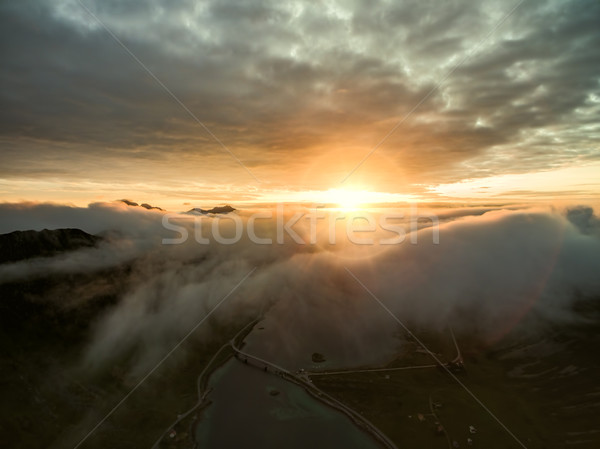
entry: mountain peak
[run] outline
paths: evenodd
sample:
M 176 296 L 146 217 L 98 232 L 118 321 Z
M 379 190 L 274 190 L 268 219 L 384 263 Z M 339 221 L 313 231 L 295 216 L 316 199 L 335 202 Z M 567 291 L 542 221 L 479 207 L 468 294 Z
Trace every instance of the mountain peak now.
M 220 206 L 214 207 L 211 209 L 207 210 L 199 208 L 194 208 L 188 211 L 187 213 L 192 214 L 226 214 L 234 211 L 237 210 L 229 205 L 224 205 L 226 206 Z
M 120 199 L 122 200 L 117 200 L 124 203 L 129 206 L 136 207 L 141 207 L 150 210 L 156 210 L 163 211 L 165 210 L 161 208 L 156 206 L 153 206 L 147 203 L 138 204 L 137 202 L 132 201 L 128 199 Z

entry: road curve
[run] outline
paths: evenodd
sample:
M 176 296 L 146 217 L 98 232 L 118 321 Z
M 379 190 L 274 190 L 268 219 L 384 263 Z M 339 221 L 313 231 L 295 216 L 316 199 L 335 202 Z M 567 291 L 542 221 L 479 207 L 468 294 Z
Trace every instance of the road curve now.
M 306 391 L 318 400 L 344 413 L 357 425 L 372 435 L 388 448 L 393 449 L 397 449 L 396 445 L 382 432 L 373 424 L 359 413 L 326 393 L 314 385 L 310 380 L 307 375 L 298 375 L 280 366 L 251 354 L 247 353 L 236 346 L 233 339 L 230 343 L 232 348 L 240 358 L 244 357 L 248 360 L 252 360 L 261 364 L 271 373 L 279 375 L 283 378 L 300 386 Z M 271 368 L 270 372 L 267 368 Z
M 254 326 L 259 320 L 255 320 L 246 325 L 235 335 L 231 341 L 226 343 L 222 346 L 218 350 L 207 363 L 202 371 L 199 375 L 196 382 L 197 386 L 198 402 L 191 408 L 182 414 L 178 415 L 177 419 L 172 423 L 166 429 L 153 445 L 151 449 L 158 449 L 161 442 L 174 427 L 205 403 L 207 396 L 211 389 L 203 390 L 202 385 L 202 380 L 207 374 L 213 363 L 223 350 L 231 346 L 231 342 L 238 340 L 250 326 Z
M 179 415 L 175 421 L 171 423 L 153 445 L 151 449 L 158 449 L 161 442 L 174 427 L 205 403 L 208 394 L 210 389 L 203 391 L 201 383 L 203 378 L 206 374 L 215 360 L 225 348 L 230 347 L 240 359 L 244 358 L 266 367 L 268 372 L 278 375 L 283 378 L 300 386 L 312 396 L 323 403 L 344 413 L 360 428 L 372 435 L 386 447 L 389 449 L 398 449 L 396 445 L 382 432 L 372 423 L 355 410 L 329 395 L 314 385 L 310 379 L 308 372 L 302 375 L 294 373 L 274 363 L 245 352 L 238 347 L 237 342 L 248 328 L 255 325 L 259 321 L 257 320 L 250 323 L 243 328 L 227 343 L 222 346 L 212 357 L 198 377 L 197 381 L 198 401 L 194 406 L 184 413 Z

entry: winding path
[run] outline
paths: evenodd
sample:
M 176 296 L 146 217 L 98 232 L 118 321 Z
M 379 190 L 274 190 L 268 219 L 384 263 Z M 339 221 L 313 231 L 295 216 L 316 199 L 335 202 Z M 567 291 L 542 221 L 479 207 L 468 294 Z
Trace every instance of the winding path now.
M 372 435 L 389 449 L 397 449 L 396 445 L 372 423 L 355 410 L 321 390 L 312 383 L 311 376 L 337 375 L 368 372 L 389 372 L 414 369 L 435 368 L 438 364 L 421 365 L 393 368 L 380 368 L 357 370 L 310 372 L 294 373 L 274 363 L 243 351 L 237 343 L 248 329 L 254 327 L 259 320 L 255 320 L 242 328 L 230 341 L 222 346 L 212 357 L 198 377 L 197 384 L 198 402 L 190 409 L 184 413 L 179 415 L 175 421 L 168 427 L 154 444 L 151 449 L 158 449 L 161 442 L 174 427 L 205 403 L 210 389 L 203 390 L 202 381 L 216 359 L 225 348 L 230 347 L 234 352 L 237 358 L 245 362 L 252 361 L 254 365 L 268 372 L 279 376 L 302 387 L 308 393 L 320 401 L 344 413 L 358 426 Z M 450 363 L 462 363 L 462 355 L 451 327 L 450 332 L 458 355 Z M 432 405 L 431 394 L 429 398 L 431 412 L 437 418 Z M 444 428 L 445 435 L 450 445 L 449 436 Z
M 198 402 L 191 408 L 182 414 L 179 414 L 174 422 L 170 424 L 153 445 L 151 449 L 158 449 L 161 441 L 165 438 L 172 429 L 200 407 L 206 403 L 206 396 L 210 393 L 211 389 L 204 390 L 202 387 L 204 377 L 208 374 L 211 367 L 214 362 L 224 349 L 231 347 L 233 342 L 240 338 L 248 328 L 255 325 L 259 320 L 255 320 L 242 328 L 234 337 L 231 341 L 226 343 L 222 346 L 219 349 L 211 358 L 197 378 L 197 386 Z
M 358 369 L 331 371 L 307 371 L 306 374 L 309 377 L 320 376 L 352 374 L 374 372 L 392 372 L 397 371 L 417 369 L 434 368 L 440 366 L 437 364 L 430 364 L 426 365 L 419 365 L 390 368 L 380 368 Z M 456 357 L 450 363 L 463 363 L 462 355 L 453 331 L 451 327 L 448 327 L 457 352 Z
M 348 416 L 356 424 L 363 429 L 371 434 L 387 447 L 393 449 L 397 449 L 396 445 L 382 432 L 373 424 L 359 413 L 326 393 L 314 385 L 307 375 L 296 374 L 280 366 L 251 354 L 247 353 L 236 346 L 233 339 L 230 343 L 232 348 L 239 357 L 244 357 L 248 360 L 253 361 L 268 372 L 278 375 L 304 388 L 307 392 L 320 401 L 330 406 L 339 410 Z

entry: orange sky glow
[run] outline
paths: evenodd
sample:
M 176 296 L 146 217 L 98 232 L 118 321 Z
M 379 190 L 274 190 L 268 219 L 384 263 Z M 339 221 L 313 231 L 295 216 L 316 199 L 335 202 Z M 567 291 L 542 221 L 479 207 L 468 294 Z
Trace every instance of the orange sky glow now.
M 263 6 L 230 7 L 213 5 L 156 10 L 143 5 L 120 8 L 90 0 L 88 12 L 71 0 L 42 4 L 36 15 L 18 4 L 3 7 L 4 31 L 14 45 L 3 47 L 4 56 L 0 129 L 0 202 L 50 202 L 80 205 L 126 198 L 172 210 L 228 204 L 239 206 L 279 202 L 336 203 L 350 205 L 417 202 L 492 203 L 534 201 L 595 204 L 600 196 L 599 127 L 600 104 L 597 24 L 585 10 L 570 8 L 568 16 L 558 0 L 518 8 L 520 12 L 500 21 L 508 9 L 502 2 L 488 1 L 465 9 L 453 4 L 431 10 L 426 5 L 397 2 L 370 8 L 341 0 L 321 9 L 296 0 Z M 551 29 L 539 23 L 554 23 Z

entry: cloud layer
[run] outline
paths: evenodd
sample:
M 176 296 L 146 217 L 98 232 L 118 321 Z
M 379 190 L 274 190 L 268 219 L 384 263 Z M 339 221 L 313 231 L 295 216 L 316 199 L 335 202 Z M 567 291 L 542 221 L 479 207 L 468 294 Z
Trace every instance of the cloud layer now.
M 413 184 L 440 183 L 493 174 L 535 171 L 597 160 L 600 62 L 598 58 L 600 6 L 596 1 L 552 1 L 524 2 L 482 45 L 478 45 L 512 7 L 504 2 L 391 2 L 337 1 L 309 4 L 303 2 L 163 1 L 88 1 L 84 3 L 188 108 L 252 170 L 273 187 L 320 188 L 340 179 L 463 58 L 470 57 L 443 82 L 356 176 L 357 181 L 368 179 L 383 191 L 418 190 Z M 208 183 L 253 183 L 249 176 L 108 34 L 75 0 L 48 2 L 28 0 L 0 5 L 2 69 L 0 127 L 2 147 L 0 177 L 140 182 L 150 173 L 167 186 L 200 178 Z
M 59 215 L 77 227 L 94 232 L 103 231 L 108 239 L 96 249 L 86 249 L 53 258 L 0 266 L 0 278 L 3 282 L 55 273 L 90 272 L 127 263 L 132 267 L 129 291 L 98 324 L 86 359 L 97 364 L 134 349 L 138 355 L 137 375 L 153 364 L 255 267 L 256 271 L 223 306 L 218 319 L 257 316 L 261 310 L 266 311 L 265 331 L 258 341 L 250 342 L 251 349 L 295 368 L 310 362 L 309 355 L 320 348 L 340 365 L 381 359 L 397 350 L 398 325 L 346 271 L 350 271 L 400 318 L 411 325 L 442 329 L 450 324 L 458 331 L 468 331 L 486 341 L 498 340 L 532 310 L 551 319 L 571 319 L 569 308 L 577 298 L 600 298 L 600 282 L 596 276 L 600 265 L 599 221 L 592 210 L 580 207 L 562 213 L 547 209 L 449 210 L 440 215 L 440 244 L 434 244 L 431 225 L 418 231 L 416 244 L 409 239 L 397 246 L 357 246 L 340 237 L 338 246 L 327 245 L 321 238 L 318 245 L 299 245 L 288 238 L 283 244 L 257 245 L 245 237 L 235 245 L 200 245 L 192 239 L 181 245 L 162 245 L 162 237 L 177 237 L 161 225 L 163 213 L 117 204 L 76 208 L 36 205 L 11 206 L 12 226 L 25 228 L 32 223 L 46 227 Z M 276 220 L 262 220 L 256 233 L 276 239 Z M 306 223 L 296 226 L 300 235 L 309 236 Z M 211 335 L 208 323 L 200 332 Z M 208 226 L 215 218 L 202 218 Z M 190 237 L 194 230 L 188 218 Z

